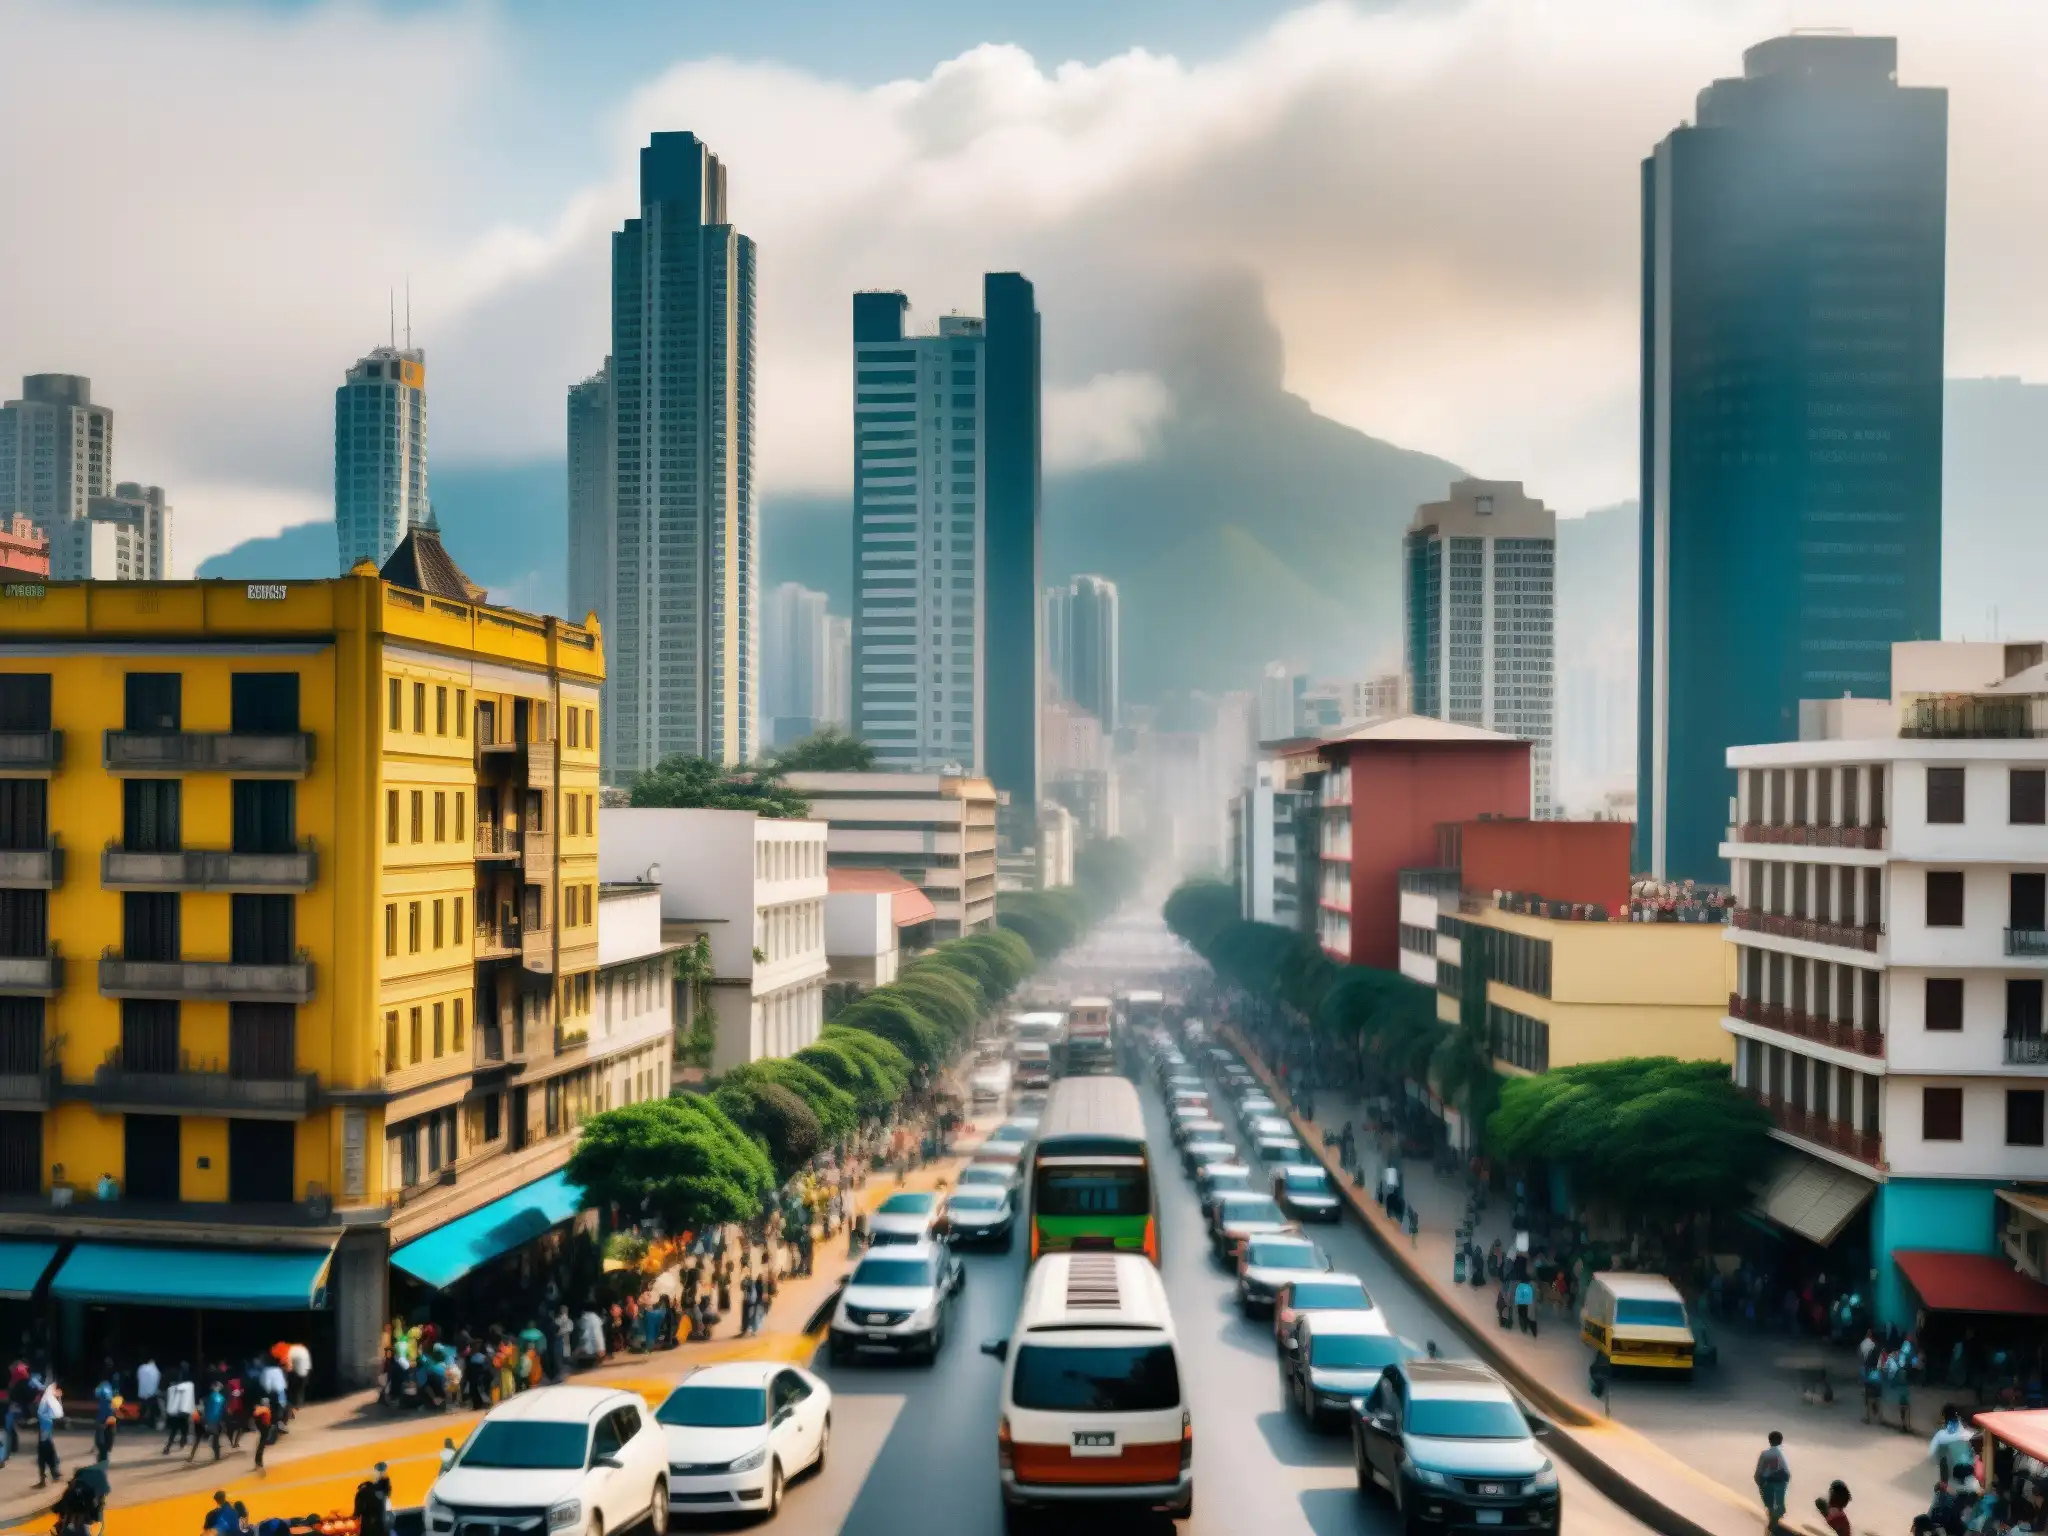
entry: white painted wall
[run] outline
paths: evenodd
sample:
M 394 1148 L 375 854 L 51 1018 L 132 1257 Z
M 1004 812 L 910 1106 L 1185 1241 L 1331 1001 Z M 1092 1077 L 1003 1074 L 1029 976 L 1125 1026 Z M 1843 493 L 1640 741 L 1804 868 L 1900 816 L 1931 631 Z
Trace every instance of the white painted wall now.
M 1895 1073 L 1885 1079 L 1883 1109 L 1884 1151 L 1893 1177 L 1950 1177 L 1977 1180 L 2048 1180 L 2048 1148 L 2011 1147 L 2006 1144 L 2006 1090 L 2048 1090 L 2048 1074 L 2006 1079 L 1909 1076 Z M 1923 1089 L 1930 1086 L 1959 1088 L 1963 1095 L 1963 1138 L 1959 1141 L 1926 1141 L 1923 1136 Z

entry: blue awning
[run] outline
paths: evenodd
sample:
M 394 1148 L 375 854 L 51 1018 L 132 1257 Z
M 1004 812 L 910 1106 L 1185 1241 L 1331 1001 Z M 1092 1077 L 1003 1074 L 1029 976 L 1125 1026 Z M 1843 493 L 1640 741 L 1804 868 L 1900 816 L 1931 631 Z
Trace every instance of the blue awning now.
M 32 1296 L 40 1280 L 58 1251 L 57 1243 L 23 1240 L 0 1241 L 0 1297 L 25 1298 Z
M 487 1261 L 508 1252 L 572 1218 L 581 1207 L 582 1189 L 569 1181 L 566 1172 L 558 1172 L 523 1187 L 394 1250 L 389 1262 L 432 1288 L 445 1288 Z
M 333 1251 L 332 1241 L 322 1248 L 287 1251 L 201 1248 L 80 1242 L 58 1270 L 49 1290 L 52 1297 L 85 1302 L 118 1303 L 252 1311 L 321 1309 L 325 1304 L 325 1283 Z

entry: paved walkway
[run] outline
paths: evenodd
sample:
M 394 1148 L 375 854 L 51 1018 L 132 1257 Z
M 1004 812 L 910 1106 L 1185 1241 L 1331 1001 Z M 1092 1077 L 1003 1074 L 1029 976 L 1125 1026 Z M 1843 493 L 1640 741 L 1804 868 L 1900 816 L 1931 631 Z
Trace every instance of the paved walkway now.
M 421 1503 L 434 1478 L 445 1439 L 459 1445 L 481 1415 L 472 1411 L 417 1412 L 396 1416 L 376 1407 L 374 1391 L 305 1407 L 285 1436 L 267 1450 L 265 1469 L 253 1468 L 253 1438 L 215 1464 L 206 1452 L 189 1465 L 182 1454 L 161 1456 L 161 1431 L 128 1430 L 117 1444 L 109 1468 L 113 1494 L 104 1536 L 149 1536 L 198 1528 L 218 1488 L 246 1504 L 253 1518 L 348 1510 L 357 1485 L 378 1460 L 388 1463 L 399 1507 Z M 804 1330 L 851 1266 L 844 1237 L 817 1244 L 812 1276 L 784 1279 L 761 1335 L 738 1338 L 737 1310 L 704 1340 L 653 1354 L 629 1355 L 573 1376 L 574 1382 L 631 1389 L 657 1404 L 684 1373 L 698 1365 L 732 1359 L 780 1359 L 808 1362 L 820 1338 Z M 0 1471 L 0 1529 L 42 1530 L 59 1487 L 35 1490 L 33 1424 L 22 1451 Z M 965 1158 L 957 1155 L 931 1163 L 899 1183 L 894 1174 L 871 1174 L 858 1197 L 869 1211 L 900 1188 L 928 1188 L 952 1178 Z M 92 1455 L 89 1433 L 61 1434 L 60 1453 L 65 1474 Z M 975 1137 L 971 1130 L 956 1140 L 956 1146 Z
M 1576 1411 L 1570 1433 L 1658 1501 L 1711 1532 L 1754 1532 L 1763 1521 L 1751 1474 L 1768 1430 L 1782 1430 L 1794 1477 L 1789 1503 L 1790 1524 L 1821 1532 L 1811 1501 L 1836 1477 L 1849 1483 L 1856 1529 L 1896 1533 L 1927 1508 L 1934 1477 L 1926 1446 L 1946 1394 L 1934 1387 L 1916 1392 L 1913 1436 L 1864 1424 L 1853 1352 L 1808 1339 L 1713 1326 L 1721 1363 L 1698 1371 L 1692 1384 L 1624 1377 L 1605 1408 L 1590 1390 L 1590 1351 L 1579 1339 L 1576 1317 L 1544 1310 L 1535 1337 L 1498 1328 L 1494 1283 L 1478 1288 L 1454 1283 L 1454 1235 L 1467 1210 L 1468 1179 L 1438 1175 L 1427 1161 L 1402 1162 L 1403 1190 L 1418 1212 L 1420 1232 L 1410 1240 L 1369 1197 L 1383 1166 L 1364 1136 L 1365 1110 L 1342 1096 L 1316 1093 L 1314 1122 L 1294 1117 L 1306 1143 L 1323 1156 L 1323 1135 L 1355 1121 L 1364 1178 L 1352 1191 L 1370 1230 L 1408 1256 L 1423 1283 L 1485 1339 Z M 1497 1238 L 1512 1248 L 1508 1202 L 1496 1194 L 1479 1220 L 1477 1238 L 1483 1251 Z M 1801 1397 L 1807 1369 L 1825 1363 L 1837 1395 L 1831 1407 L 1810 1404 Z

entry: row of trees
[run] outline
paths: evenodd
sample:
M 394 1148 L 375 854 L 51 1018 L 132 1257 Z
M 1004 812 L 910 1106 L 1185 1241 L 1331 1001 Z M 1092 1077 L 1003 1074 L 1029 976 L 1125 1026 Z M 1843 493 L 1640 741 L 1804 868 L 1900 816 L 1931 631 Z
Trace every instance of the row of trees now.
M 1396 972 L 1334 962 L 1312 937 L 1296 930 L 1242 919 L 1236 888 L 1222 881 L 1200 880 L 1177 887 L 1165 905 L 1166 922 L 1228 984 L 1351 1050 L 1386 1082 L 1423 1081 L 1464 1114 L 1488 1154 L 1511 1163 L 1562 1167 L 1576 1189 L 1640 1216 L 1729 1207 L 1742 1202 L 1767 1173 L 1774 1151 L 1768 1114 L 1735 1087 L 1725 1063 L 1645 1056 L 1555 1069 L 1538 1076 L 1499 1078 L 1482 963 L 1465 964 L 1456 1023 L 1438 1018 L 1438 992 Z

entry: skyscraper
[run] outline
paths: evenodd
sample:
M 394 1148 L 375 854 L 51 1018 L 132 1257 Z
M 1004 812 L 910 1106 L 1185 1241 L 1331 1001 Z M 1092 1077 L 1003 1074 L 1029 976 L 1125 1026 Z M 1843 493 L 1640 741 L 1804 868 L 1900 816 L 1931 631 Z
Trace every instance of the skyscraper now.
M 764 604 L 761 642 L 762 682 L 760 713 L 768 746 L 784 746 L 807 735 L 832 718 L 831 634 L 826 594 L 790 581 L 771 589 Z
M 943 315 L 935 335 L 906 334 L 907 299 L 899 292 L 866 292 L 853 300 L 855 387 L 854 550 L 855 585 L 853 714 L 855 731 L 873 746 L 880 770 L 985 772 L 986 527 L 986 345 L 982 319 Z M 1035 680 L 1036 601 L 1034 580 L 1030 619 Z
M 1637 864 L 1664 878 L 1726 879 L 1718 849 L 1735 780 L 1725 763 L 1731 746 L 1796 738 L 1800 699 L 1890 695 L 1891 642 L 1940 635 L 1942 394 L 1947 93 L 1897 84 L 1894 38 L 1795 34 L 1747 49 L 1742 78 L 1718 80 L 1698 96 L 1697 122 L 1669 134 L 1642 165 L 1642 391 Z
M 1114 582 L 1096 575 L 1078 575 L 1068 584 L 1062 608 L 1061 687 L 1063 698 L 1096 716 L 1106 734 L 1115 730 L 1119 722 L 1119 634 L 1118 591 Z
M 1307 677 L 1281 661 L 1264 666 L 1257 693 L 1255 718 L 1256 740 L 1262 742 L 1286 740 L 1297 734 L 1301 719 L 1301 704 L 1306 692 Z
M 61 374 L 41 374 L 24 377 L 21 398 L 0 406 L 0 523 L 17 514 L 29 516 L 48 536 L 62 521 L 87 517 L 91 497 L 108 495 L 112 486 L 113 414 L 109 407 L 92 405 L 88 378 Z
M 989 273 L 983 279 L 986 338 L 986 544 L 983 580 L 987 630 L 982 670 L 986 734 L 986 770 L 999 793 L 1006 793 L 1019 825 L 1034 835 L 1039 788 L 1040 637 L 1040 523 L 1042 498 L 1040 324 L 1033 285 L 1019 273 Z
M 611 359 L 596 374 L 570 387 L 567 400 L 567 450 L 568 534 L 567 567 L 568 618 L 579 623 L 592 612 L 609 632 L 616 575 L 613 556 L 616 515 Z
M 613 603 L 606 637 L 608 714 L 613 726 L 606 771 L 615 781 L 650 767 L 668 753 L 690 753 L 734 764 L 756 754 L 758 559 L 753 477 L 755 362 L 755 246 L 728 221 L 726 168 L 692 133 L 655 133 L 640 155 L 640 213 L 613 236 L 612 383 L 616 493 Z
M 161 581 L 171 577 L 172 513 L 162 487 L 121 481 L 112 494 L 90 497 L 85 517 L 64 519 L 49 530 L 51 575 L 57 580 L 106 580 Z
M 1452 484 L 1447 501 L 1422 505 L 1404 540 L 1404 657 L 1414 714 L 1489 729 L 1531 743 L 1531 812 L 1539 818 L 1551 815 L 1555 701 L 1555 516 L 1541 501 L 1524 494 L 1521 483 L 1465 479 Z
M 341 571 L 345 572 L 363 560 L 381 567 L 412 527 L 429 521 L 426 400 L 424 354 L 419 349 L 376 347 L 350 367 L 335 395 L 335 519 Z

